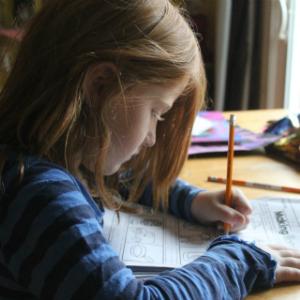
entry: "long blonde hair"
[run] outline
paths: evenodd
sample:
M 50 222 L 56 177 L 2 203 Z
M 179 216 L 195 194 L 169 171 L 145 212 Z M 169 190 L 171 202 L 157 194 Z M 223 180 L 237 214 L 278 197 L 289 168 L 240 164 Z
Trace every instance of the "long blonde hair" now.
M 120 172 L 130 169 L 129 202 L 135 202 L 147 184 L 152 181 L 153 191 L 154 207 L 167 207 L 169 188 L 179 173 L 186 159 L 194 118 L 202 103 L 206 88 L 206 81 L 199 46 L 183 9 L 176 7 L 167 0 L 50 0 L 31 22 L 25 34 L 14 66 L 0 97 L 0 143 L 21 153 L 29 153 L 43 157 L 61 165 L 80 178 L 85 179 L 88 185 L 101 199 L 106 206 L 113 207 L 118 184 L 124 184 L 119 173 L 109 178 L 104 178 L 102 170 L 110 135 L 105 119 L 105 113 L 113 94 L 123 92 L 125 99 L 127 89 L 140 83 L 163 84 L 189 75 L 189 83 L 181 97 L 175 103 L 173 108 L 166 116 L 166 120 L 157 126 L 157 144 L 150 149 L 145 149 L 133 160 L 127 163 Z M 83 92 L 83 81 L 90 66 L 102 62 L 112 62 L 120 71 L 113 79 L 101 88 L 101 98 L 95 108 Z M 89 139 L 97 139 L 100 146 L 94 174 L 86 174 L 82 170 L 81 163 Z

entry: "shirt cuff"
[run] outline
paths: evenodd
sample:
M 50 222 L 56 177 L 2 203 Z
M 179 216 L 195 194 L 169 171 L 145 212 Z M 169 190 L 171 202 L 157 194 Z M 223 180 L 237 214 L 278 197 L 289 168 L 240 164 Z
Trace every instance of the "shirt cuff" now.
M 246 262 L 250 269 L 252 269 L 253 277 L 255 277 L 254 275 L 255 273 L 257 278 L 254 283 L 250 281 L 245 285 L 248 285 L 249 290 L 257 290 L 269 288 L 273 287 L 275 283 L 275 272 L 277 264 L 276 260 L 271 256 L 271 254 L 263 250 L 255 245 L 254 242 L 250 242 L 243 240 L 239 237 L 233 234 L 234 235 L 224 235 L 219 237 L 213 241 L 210 245 L 207 250 L 209 250 L 221 245 L 223 249 L 230 245 L 234 247 L 236 243 L 241 244 L 243 249 L 243 247 L 248 250 L 248 252 L 254 254 L 250 256 L 245 253 L 244 258 L 248 262 Z

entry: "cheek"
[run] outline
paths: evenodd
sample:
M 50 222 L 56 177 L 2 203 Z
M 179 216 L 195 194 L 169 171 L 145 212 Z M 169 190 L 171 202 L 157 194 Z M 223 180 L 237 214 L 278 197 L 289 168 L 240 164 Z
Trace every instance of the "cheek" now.
M 124 117 L 120 120 L 112 127 L 112 131 L 113 135 L 112 138 L 113 144 L 119 147 L 125 147 L 122 149 L 126 151 L 135 150 L 135 148 L 140 146 L 144 141 L 148 133 L 151 120 L 149 116 L 145 113 L 138 113 L 132 114 L 128 113 L 128 119 L 124 118 Z
M 125 143 L 133 148 L 138 147 L 143 143 L 148 133 L 149 129 L 149 119 L 146 115 L 144 116 L 141 115 L 130 120 L 130 125 L 129 125 L 126 137 L 127 141 L 125 141 Z

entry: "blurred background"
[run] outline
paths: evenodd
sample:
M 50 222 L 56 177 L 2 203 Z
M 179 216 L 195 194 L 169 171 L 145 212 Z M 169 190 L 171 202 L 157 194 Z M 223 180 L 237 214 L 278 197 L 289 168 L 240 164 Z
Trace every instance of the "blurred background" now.
M 296 81 L 300 76 L 300 61 L 299 57 L 300 49 L 300 0 L 172 0 L 178 4 L 185 6 L 192 16 L 203 52 L 208 80 L 208 109 L 225 111 L 230 110 L 241 110 L 271 108 L 286 108 L 293 111 L 300 111 L 300 84 Z M 0 0 L 0 90 L 3 85 L 12 66 L 19 42 L 22 38 L 22 33 L 28 21 L 42 6 L 45 0 Z

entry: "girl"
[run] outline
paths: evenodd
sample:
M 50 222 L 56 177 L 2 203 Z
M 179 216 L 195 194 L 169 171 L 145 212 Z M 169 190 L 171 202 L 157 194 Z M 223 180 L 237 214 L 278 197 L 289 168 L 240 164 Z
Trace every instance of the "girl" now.
M 205 254 L 186 266 L 159 274 L 145 281 L 137 280 L 132 273 L 119 259 L 102 234 L 104 207 L 119 209 L 124 198 L 129 204 L 136 202 L 163 209 L 188 220 L 210 224 L 217 222 L 228 222 L 235 231 L 246 225 L 251 210 L 244 196 L 236 191 L 234 195 L 235 210 L 223 205 L 224 192 L 205 192 L 176 179 L 186 158 L 194 118 L 201 105 L 205 92 L 205 77 L 198 44 L 183 12 L 166 0 L 50 0 L 39 13 L 26 31 L 13 69 L 1 94 L 0 102 L 1 184 L 0 209 L 0 295 L 2 299 L 189 299 L 242 299 L 253 289 L 271 287 L 275 282 L 299 280 L 299 253 L 294 251 L 272 250 L 273 258 L 266 252 L 233 236 L 224 236 L 214 241 Z M 97 203 L 91 196 L 99 198 Z

